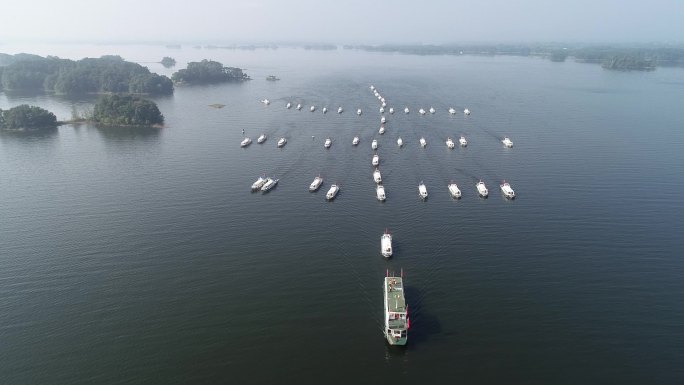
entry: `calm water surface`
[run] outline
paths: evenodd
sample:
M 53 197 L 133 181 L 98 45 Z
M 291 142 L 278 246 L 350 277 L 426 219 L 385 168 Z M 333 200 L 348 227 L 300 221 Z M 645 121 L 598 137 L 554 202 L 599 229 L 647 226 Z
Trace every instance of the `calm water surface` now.
M 290 49 L 245 51 L 73 45 L 32 48 L 0 46 L 0 50 L 75 58 L 116 53 L 168 76 L 174 71 L 153 63 L 167 54 L 184 63 L 205 58 L 244 68 L 255 79 L 249 83 L 177 88 L 174 96 L 155 99 L 168 123 L 162 130 L 68 126 L 42 133 L 0 133 L 0 383 L 9 384 L 355 383 L 390 380 L 396 383 L 549 384 L 672 384 L 684 382 L 684 323 L 683 244 L 684 136 L 682 70 L 661 68 L 651 73 L 609 73 L 598 66 L 510 57 L 425 57 L 343 51 L 321 52 Z M 389 348 L 382 337 L 382 279 L 387 270 L 404 270 L 412 319 L 407 348 Z M 31 102 L 69 119 L 72 108 L 87 109 L 94 100 L 0 93 L 0 109 Z M 373 83 L 398 112 L 408 105 L 412 113 L 389 115 L 384 136 L 376 134 L 380 123 L 379 104 L 367 87 Z M 370 142 L 377 137 L 387 202 L 375 200 Z M 249 185 L 263 173 L 282 180 L 269 194 L 250 193 Z M 394 235 L 395 256 L 387 262 L 380 255 L 380 236 L 387 227 Z M 519 197 L 507 202 L 497 188 L 502 179 L 510 182 Z M 448 150 L 443 141 L 465 135 L 469 147 Z M 474 184 L 481 179 L 490 187 L 490 199 L 478 199 Z M 462 188 L 463 199 L 451 200 L 446 185 L 453 180 Z M 336 201 L 326 202 L 323 196 L 333 182 L 342 186 Z M 320 191 L 309 194 L 308 185 L 319 172 L 326 179 Z M 417 196 L 417 183 L 424 181 L 431 197 L 423 203 Z M 448 115 L 447 108 L 470 108 L 472 116 Z M 304 104 L 302 111 L 284 109 L 287 101 Z M 241 150 L 242 130 L 255 141 Z M 421 117 L 416 110 L 432 106 L 438 111 Z M 510 150 L 499 142 L 506 135 L 515 142 Z M 262 131 L 270 137 L 262 146 L 255 143 Z M 283 149 L 274 145 L 281 135 L 289 140 Z M 279 75 L 281 82 L 264 81 L 267 74 Z M 333 138 L 332 149 L 323 149 L 325 137 Z M 362 139 L 358 148 L 350 144 L 355 134 Z M 429 143 L 424 150 L 417 143 L 422 135 Z M 395 146 L 398 135 L 404 139 L 404 148 Z M 209 108 L 213 102 L 227 105 L 222 109 Z

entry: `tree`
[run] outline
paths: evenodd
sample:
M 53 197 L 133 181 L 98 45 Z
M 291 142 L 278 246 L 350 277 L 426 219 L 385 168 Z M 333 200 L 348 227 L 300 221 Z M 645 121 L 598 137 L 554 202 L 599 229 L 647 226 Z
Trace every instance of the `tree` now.
M 52 128 L 56 127 L 56 116 L 52 113 L 40 107 L 24 104 L 8 109 L 10 110 L 0 110 L 0 128 L 8 129 L 35 128 Z
M 153 101 L 135 96 L 127 95 L 118 95 L 106 95 L 99 98 L 94 106 L 93 115 L 93 120 L 100 123 L 115 125 L 134 125 L 147 126 L 163 124 L 164 118 L 157 106 Z
M 204 59 L 200 62 L 189 62 L 186 69 L 182 69 L 174 73 L 171 78 L 175 82 L 193 84 L 209 84 L 233 81 L 242 81 L 251 79 L 247 75 L 243 73 L 242 69 L 233 67 L 225 67 L 220 62 L 212 61 Z
M 168 68 L 170 68 L 176 65 L 176 60 L 173 58 L 167 56 L 162 59 L 160 63 L 165 67 Z

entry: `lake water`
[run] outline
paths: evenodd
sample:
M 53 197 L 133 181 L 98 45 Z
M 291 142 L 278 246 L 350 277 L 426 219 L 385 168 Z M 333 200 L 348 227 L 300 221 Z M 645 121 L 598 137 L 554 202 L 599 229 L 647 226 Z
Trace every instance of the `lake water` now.
M 177 88 L 173 96 L 155 99 L 166 119 L 165 129 L 105 128 L 79 124 L 41 133 L 0 133 L 0 380 L 1 384 L 379 383 L 554 384 L 672 384 L 684 382 L 684 220 L 684 114 L 684 70 L 661 68 L 654 72 L 609 72 L 596 65 L 516 57 L 425 57 L 352 51 L 168 49 L 154 46 L 65 46 L 17 47 L 4 45 L 0 52 L 27 52 L 71 58 L 117 54 L 168 75 L 190 62 L 207 58 L 244 69 L 254 80 L 246 83 Z M 404 272 L 412 323 L 407 348 L 388 347 L 382 334 L 382 280 L 387 270 Z M 73 107 L 83 111 L 94 99 L 0 93 L 0 109 L 30 102 L 68 119 Z M 370 141 L 377 138 L 387 202 L 377 202 L 372 175 Z M 379 103 L 368 88 L 372 83 L 397 111 L 408 105 L 412 113 L 387 115 L 386 134 L 379 136 Z M 262 174 L 281 178 L 277 188 L 266 194 L 249 192 L 251 183 Z M 394 235 L 394 256 L 387 262 L 380 254 L 380 236 L 387 227 Z M 504 200 L 497 185 L 504 179 L 516 190 L 516 200 Z M 446 149 L 445 138 L 467 137 L 468 148 Z M 453 201 L 446 188 L 451 179 L 461 187 L 463 198 Z M 489 199 L 477 198 L 475 183 L 481 179 L 490 187 Z M 323 196 L 333 182 L 342 186 L 337 199 L 328 203 Z M 318 173 L 326 179 L 320 191 L 311 194 L 307 187 Z M 167 55 L 179 60 L 175 70 L 152 63 Z M 417 185 L 424 180 L 430 195 L 425 203 L 418 198 Z M 470 109 L 473 115 L 448 115 L 447 108 Z M 242 129 L 255 143 L 242 150 Z M 302 111 L 285 109 L 286 102 L 303 103 Z M 437 113 L 420 117 L 418 109 L 432 106 Z M 507 150 L 499 140 L 510 136 L 515 146 Z M 280 150 L 274 142 L 283 135 L 289 143 Z M 271 73 L 283 79 L 274 83 L 263 80 Z M 261 132 L 269 136 L 262 146 L 255 142 Z M 331 149 L 322 148 L 326 136 L 334 139 Z M 355 134 L 362 138 L 358 148 L 350 144 Z M 429 144 L 424 150 L 417 143 L 423 135 Z M 227 105 L 222 110 L 208 107 L 213 102 Z

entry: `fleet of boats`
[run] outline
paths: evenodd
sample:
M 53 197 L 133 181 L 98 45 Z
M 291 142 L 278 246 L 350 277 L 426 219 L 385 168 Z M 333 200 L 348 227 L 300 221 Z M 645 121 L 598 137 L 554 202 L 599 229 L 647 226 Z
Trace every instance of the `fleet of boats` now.
M 390 345 L 406 345 L 407 341 L 407 333 L 410 327 L 410 321 L 409 314 L 404 292 L 403 275 L 398 277 L 387 275 L 384 279 L 383 287 L 384 309 L 384 326 L 383 333 Z

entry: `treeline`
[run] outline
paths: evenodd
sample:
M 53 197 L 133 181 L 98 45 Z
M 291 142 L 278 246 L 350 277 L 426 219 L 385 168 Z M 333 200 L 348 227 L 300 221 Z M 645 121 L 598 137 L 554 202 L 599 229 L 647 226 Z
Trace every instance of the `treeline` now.
M 135 63 L 125 61 L 119 56 L 103 56 L 99 58 L 86 58 L 76 61 L 51 56 L 43 57 L 33 55 L 19 54 L 12 57 L 8 55 L 0 57 L 3 63 L 9 63 L 5 66 L 0 68 L 0 90 L 43 91 L 61 94 L 104 93 L 127 93 L 160 95 L 173 93 L 173 83 L 168 77 L 151 73 L 147 68 Z
M 26 129 L 49 128 L 53 128 L 57 126 L 56 116 L 52 113 L 40 107 L 24 104 L 5 110 L 0 109 L 0 129 Z
M 200 62 L 189 62 L 186 69 L 182 69 L 172 74 L 171 78 L 174 82 L 188 84 L 209 84 L 225 82 L 229 82 L 250 80 L 250 77 L 244 73 L 242 69 L 233 67 L 224 67 L 222 63 L 205 59 Z
M 130 95 L 104 95 L 99 97 L 94 107 L 92 115 L 92 120 L 98 123 L 110 125 L 128 125 L 145 126 L 160 125 L 164 123 L 164 118 L 157 106 L 153 101 L 136 96 Z

